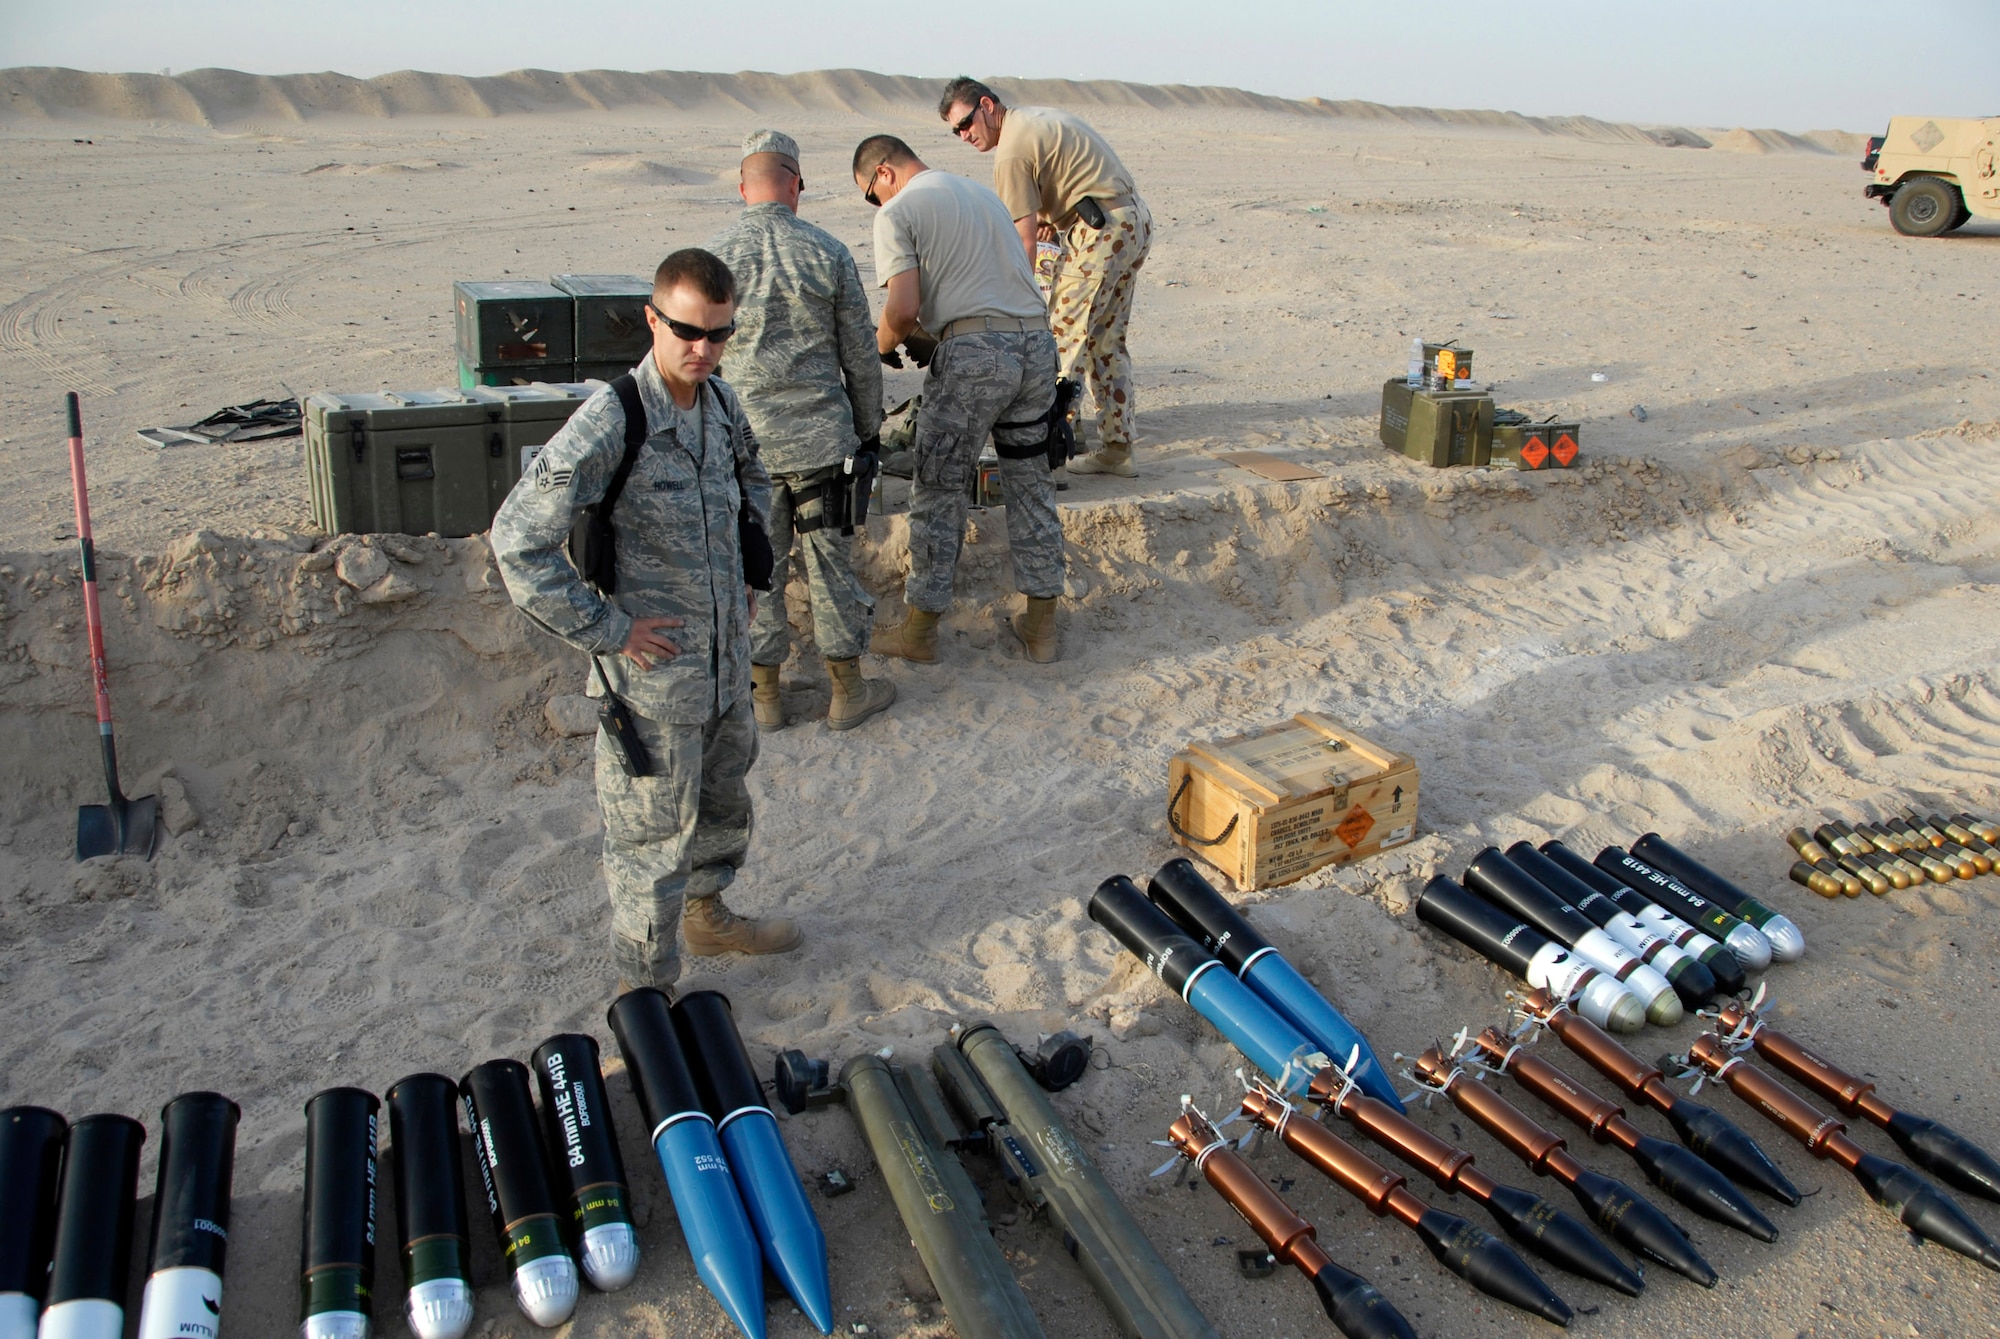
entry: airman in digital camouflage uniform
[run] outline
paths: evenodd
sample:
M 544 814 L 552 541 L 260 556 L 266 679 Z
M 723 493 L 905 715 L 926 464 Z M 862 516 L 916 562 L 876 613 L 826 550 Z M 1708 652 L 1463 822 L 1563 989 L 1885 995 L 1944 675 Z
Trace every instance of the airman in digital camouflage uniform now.
M 747 588 L 738 513 L 745 507 L 760 525 L 768 516 L 770 483 L 737 394 L 711 374 L 732 331 L 736 288 L 726 265 L 702 250 L 674 252 L 659 268 L 647 316 L 655 347 L 634 373 L 649 432 L 610 518 L 616 535 L 616 592 L 608 597 L 583 580 L 566 556 L 566 542 L 580 509 L 600 501 L 624 453 L 625 412 L 613 388 L 599 390 L 543 448 L 498 512 L 489 538 L 510 597 L 532 622 L 597 659 L 610 689 L 627 703 L 654 768 L 651 776 L 629 776 L 609 735 L 599 731 L 595 780 L 606 830 L 603 857 L 612 910 L 613 957 L 623 985 L 672 985 L 679 973 L 677 922 L 692 954 L 787 952 L 802 940 L 791 920 L 754 920 L 733 914 L 719 898 L 744 861 L 753 826 L 746 775 L 758 752 L 749 691 L 749 627 L 754 597 Z M 594 673 L 587 692 L 602 692 Z
M 796 217 L 803 181 L 796 141 L 780 132 L 758 129 L 744 140 L 739 192 L 747 205 L 738 220 L 708 241 L 706 248 L 728 264 L 739 286 L 738 331 L 728 348 L 725 368 L 749 415 L 773 483 L 770 518 L 777 561 L 772 592 L 752 623 L 752 697 L 759 729 L 785 726 L 779 675 L 790 652 L 790 625 L 785 599 L 792 535 L 796 529 L 805 572 L 814 637 L 833 683 L 828 728 L 850 729 L 895 701 L 894 684 L 861 677 L 859 656 L 866 647 L 875 602 L 854 572 L 852 535 L 828 519 L 838 514 L 857 451 L 879 456 L 882 386 L 869 305 L 850 251 L 832 235 Z

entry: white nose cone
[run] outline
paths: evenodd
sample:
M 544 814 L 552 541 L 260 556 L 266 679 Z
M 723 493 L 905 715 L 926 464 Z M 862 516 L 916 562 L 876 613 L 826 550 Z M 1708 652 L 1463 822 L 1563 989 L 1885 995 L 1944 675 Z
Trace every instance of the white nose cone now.
M 474 1316 L 473 1293 L 466 1281 L 453 1278 L 439 1278 L 411 1287 L 406 1308 L 406 1319 L 414 1339 L 463 1339 L 469 1330 Z
M 1805 953 L 1805 942 L 1802 932 L 1787 916 L 1776 915 L 1761 928 L 1761 933 L 1769 940 L 1773 958 L 1778 961 L 1788 962 L 1798 960 Z
M 531 1322 L 543 1328 L 552 1328 L 562 1324 L 570 1318 L 577 1303 L 580 1287 L 576 1264 L 565 1252 L 528 1261 L 516 1269 L 513 1276 L 515 1298 L 521 1311 Z
M 303 1339 L 370 1339 L 372 1328 L 368 1317 L 358 1312 L 324 1312 L 309 1317 L 302 1323 L 300 1332 Z
M 617 1291 L 629 1285 L 635 1278 L 639 1263 L 640 1251 L 635 1228 L 629 1224 L 613 1223 L 591 1228 L 584 1233 L 582 1245 L 582 1270 L 594 1287 L 603 1292 Z
M 1744 923 L 1730 929 L 1725 940 L 1726 946 L 1736 955 L 1747 972 L 1762 972 L 1770 966 L 1774 953 L 1772 942 L 1757 929 Z M 1803 951 L 1802 936 L 1799 948 Z

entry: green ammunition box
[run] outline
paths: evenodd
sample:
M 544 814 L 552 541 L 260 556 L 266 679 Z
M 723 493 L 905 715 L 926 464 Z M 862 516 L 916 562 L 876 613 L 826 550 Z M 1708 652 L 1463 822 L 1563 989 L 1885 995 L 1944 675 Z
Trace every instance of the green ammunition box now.
M 575 359 L 575 297 L 549 284 L 524 280 L 493 282 L 456 281 L 453 288 L 456 350 L 463 385 L 469 368 L 475 379 L 469 384 L 497 384 L 484 379 L 487 374 L 503 374 L 500 381 L 570 380 Z
M 561 384 L 579 380 L 574 363 L 559 363 L 516 365 L 504 367 L 475 367 L 459 362 L 458 367 L 458 389 L 469 391 L 481 387 L 523 386 L 548 383 Z
M 304 433 L 313 520 L 328 534 L 386 532 L 464 536 L 484 531 L 518 474 L 518 458 L 506 451 L 506 403 L 461 391 L 439 391 L 312 395 L 305 402 Z
M 1580 424 L 1552 419 L 1541 423 L 1530 422 L 1527 416 L 1511 410 L 1498 410 L 1493 428 L 1490 463 L 1493 467 L 1529 470 L 1572 467 L 1579 454 Z
M 621 372 L 636 364 L 652 346 L 652 336 L 644 312 L 653 288 L 649 278 L 632 275 L 583 275 L 561 274 L 552 277 L 552 286 L 574 297 L 573 355 L 578 365 L 622 363 Z
M 632 371 L 635 366 L 642 362 L 645 356 L 644 352 L 630 359 L 601 362 L 577 362 L 573 380 L 579 383 L 593 381 L 608 382 L 619 376 Z
M 579 383 L 544 383 L 526 386 L 496 386 L 482 388 L 474 392 L 476 398 L 503 404 L 504 446 L 513 463 L 514 479 L 526 473 L 539 450 L 599 388 Z
M 1494 407 L 1491 397 L 1481 392 L 1465 391 L 1436 392 L 1410 388 L 1402 378 L 1393 378 L 1384 383 L 1379 434 L 1386 447 L 1435 467 L 1487 465 L 1492 442 Z

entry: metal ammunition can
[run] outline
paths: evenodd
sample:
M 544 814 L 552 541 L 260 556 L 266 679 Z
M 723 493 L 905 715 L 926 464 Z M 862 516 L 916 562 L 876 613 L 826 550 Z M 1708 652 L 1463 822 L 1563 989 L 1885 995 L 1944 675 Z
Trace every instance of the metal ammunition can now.
M 1538 423 L 1515 411 L 1496 409 L 1489 462 L 1493 467 L 1527 470 L 1566 468 L 1573 466 L 1579 455 L 1580 423 L 1555 419 Z
M 1490 396 L 1477 391 L 1423 390 L 1410 387 L 1403 378 L 1393 378 L 1384 383 L 1379 430 L 1380 439 L 1390 449 L 1434 467 L 1487 465 L 1491 451 L 1495 405 Z

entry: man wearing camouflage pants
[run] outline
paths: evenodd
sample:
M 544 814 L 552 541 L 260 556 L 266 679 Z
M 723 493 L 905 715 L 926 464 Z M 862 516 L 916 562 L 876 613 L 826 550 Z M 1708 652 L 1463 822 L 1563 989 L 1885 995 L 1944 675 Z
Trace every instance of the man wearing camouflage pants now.
M 967 486 L 979 452 L 990 435 L 998 452 L 1013 570 L 1027 608 L 1009 621 L 1031 660 L 1045 663 L 1057 659 L 1056 602 L 1063 588 L 1063 539 L 1047 457 L 1048 415 L 1055 401 L 1055 345 L 1031 268 L 1000 198 L 988 188 L 955 175 L 929 170 L 900 138 L 880 134 L 860 142 L 852 170 L 865 199 L 880 207 L 872 234 L 876 276 L 888 292 L 877 332 L 877 348 L 886 363 L 900 367 L 899 344 L 916 351 L 919 326 L 939 341 L 930 355 L 913 453 L 913 478 L 908 522 L 910 571 L 905 587 L 906 619 L 900 627 L 877 631 L 872 649 L 922 663 L 936 660 L 938 618 L 949 608 L 968 507 Z
M 866 643 L 875 603 L 854 571 L 852 527 L 841 523 L 852 461 L 858 450 L 879 455 L 882 377 L 873 343 L 869 305 L 851 254 L 835 237 L 795 216 L 803 183 L 796 141 L 774 130 L 758 130 L 745 137 L 739 191 L 747 206 L 736 222 L 708 242 L 707 249 L 728 264 L 739 285 L 738 330 L 728 348 L 725 371 L 747 410 L 773 483 L 770 519 L 777 560 L 772 593 L 752 621 L 751 671 L 756 722 L 761 730 L 784 728 L 779 669 L 790 654 L 790 625 L 785 597 L 794 529 L 803 558 L 813 632 L 833 685 L 827 727 L 848 730 L 891 705 L 897 695 L 893 683 L 861 677 L 859 657 Z
M 626 450 L 626 410 L 615 387 L 599 390 L 542 449 L 495 516 L 489 540 L 510 596 L 530 621 L 594 658 L 589 692 L 608 690 L 624 700 L 652 774 L 629 776 L 616 741 L 600 729 L 596 751 L 596 785 L 605 828 L 603 859 L 612 908 L 612 950 L 621 986 L 672 986 L 679 974 L 676 925 L 693 954 L 785 952 L 802 940 L 792 920 L 738 917 L 720 899 L 744 860 L 753 828 L 746 776 L 758 753 L 748 682 L 750 599 L 745 560 L 752 538 L 738 523 L 764 523 L 771 490 L 754 435 L 735 392 L 711 376 L 733 331 L 735 286 L 727 267 L 707 252 L 691 249 L 670 255 L 658 270 L 647 314 L 655 348 L 633 374 L 647 432 L 610 516 L 616 539 L 615 592 L 607 595 L 583 580 L 564 552 L 580 510 L 601 502 Z
M 1060 375 L 1084 379 L 1097 406 L 1098 447 L 1068 463 L 1070 473 L 1132 475 L 1136 407 L 1126 340 L 1139 271 L 1150 247 L 1152 220 L 1128 170 L 1099 132 L 1073 114 L 1046 107 L 1007 108 L 984 83 L 961 76 L 948 85 L 939 104 L 940 115 L 957 135 L 983 153 L 994 152 L 994 185 L 1009 212 L 1032 265 L 1038 242 L 1062 238 L 1065 252 L 1050 295 L 1052 329 L 1058 343 Z

